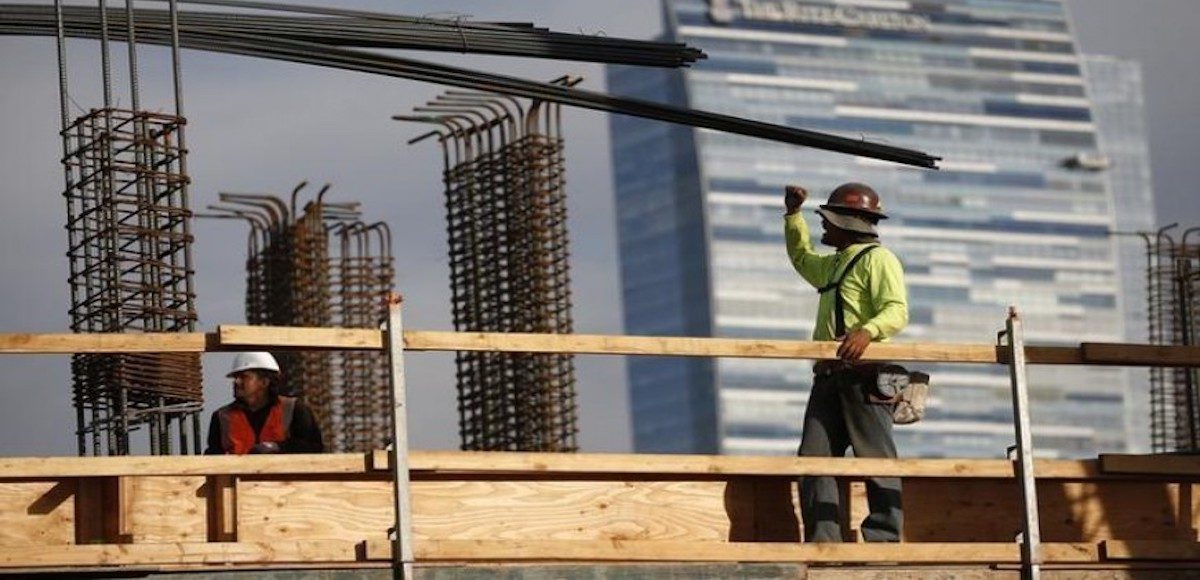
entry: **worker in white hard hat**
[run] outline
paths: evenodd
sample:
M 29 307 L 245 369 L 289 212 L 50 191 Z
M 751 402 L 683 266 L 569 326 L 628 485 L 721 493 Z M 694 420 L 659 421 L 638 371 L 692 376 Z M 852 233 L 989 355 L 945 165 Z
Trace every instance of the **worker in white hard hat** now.
M 238 353 L 227 376 L 233 380 L 234 401 L 214 412 L 210 424 L 206 454 L 320 453 L 324 450 L 320 430 L 311 411 L 296 398 L 279 395 L 280 368 L 275 358 L 268 352 L 245 352 Z

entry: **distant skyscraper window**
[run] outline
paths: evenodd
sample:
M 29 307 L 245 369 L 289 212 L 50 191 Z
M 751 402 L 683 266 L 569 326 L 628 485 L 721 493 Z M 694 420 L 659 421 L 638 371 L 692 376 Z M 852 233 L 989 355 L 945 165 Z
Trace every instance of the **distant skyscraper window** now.
M 1026 314 L 1027 340 L 1041 345 L 1121 340 L 1125 337 L 1122 289 L 1113 237 L 1114 209 L 1106 172 L 1071 168 L 1063 160 L 1099 150 L 1096 121 L 1063 6 L 1057 2 L 794 2 L 786 0 L 665 0 L 666 38 L 705 48 L 710 58 L 683 72 L 610 66 L 607 79 L 612 92 L 909 147 L 946 157 L 939 172 L 624 117 L 611 120 L 625 323 L 630 334 L 648 334 L 809 339 L 817 296 L 790 268 L 782 242 L 782 193 L 785 183 L 804 184 L 819 199 L 841 182 L 863 181 L 882 193 L 891 219 L 882 224 L 882 239 L 905 263 L 912 319 L 901 340 L 979 343 L 993 341 L 1010 303 Z M 794 454 L 811 380 L 809 361 L 726 359 L 633 359 L 628 364 L 637 451 Z M 1071 457 L 1125 450 L 1129 430 L 1127 372 L 1112 368 L 1035 367 L 1030 370 L 1035 442 L 1041 455 Z M 1000 457 L 1013 438 L 1007 369 L 997 366 L 923 365 L 934 374 L 934 403 L 924 422 L 895 430 L 902 456 Z

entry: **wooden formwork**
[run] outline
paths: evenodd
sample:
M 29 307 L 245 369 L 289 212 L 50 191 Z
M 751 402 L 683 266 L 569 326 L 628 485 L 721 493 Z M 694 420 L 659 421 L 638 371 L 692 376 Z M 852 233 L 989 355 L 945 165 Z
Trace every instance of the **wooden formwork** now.
M 937 564 L 1015 564 L 1021 560 L 1014 536 L 1021 526 L 1018 491 L 1010 460 L 833 459 L 642 455 L 415 452 L 410 455 L 413 543 L 417 562 L 821 562 Z M 386 453 L 253 457 L 10 458 L 0 461 L 0 569 L 95 567 L 222 569 L 233 567 L 388 566 L 391 560 L 392 488 Z M 1168 458 L 1169 475 L 1158 458 L 1107 456 L 1091 461 L 1038 461 L 1036 468 L 1045 564 L 1114 565 L 1145 559 L 1200 563 L 1200 459 Z M 904 542 L 897 544 L 802 544 L 794 481 L 796 474 L 833 474 L 846 483 L 852 522 L 865 515 L 865 498 L 855 483 L 867 475 L 894 475 L 903 478 L 905 511 Z
M 1200 525 L 1200 459 L 1189 457 L 1105 456 L 1093 461 L 1035 461 L 1036 512 L 1022 498 L 1013 460 L 808 458 L 639 455 L 411 452 L 401 443 L 395 468 L 387 464 L 390 453 L 227 457 L 0 458 L 0 571 L 111 569 L 228 569 L 232 567 L 381 566 L 467 562 L 772 562 L 942 565 L 963 564 L 1117 567 L 1150 560 L 1200 567 L 1197 529 Z M 204 352 L 255 349 L 390 349 L 394 380 L 402 376 L 402 351 L 482 350 L 500 352 L 834 359 L 837 343 L 689 338 L 400 331 L 397 305 L 392 308 L 396 342 L 379 330 L 222 327 L 216 333 L 0 335 L 0 353 Z M 850 523 L 842 544 L 803 544 L 793 479 L 803 474 L 839 477 L 848 522 L 859 522 L 867 509 L 861 482 L 872 475 L 902 478 L 905 521 L 901 544 L 864 544 Z M 1073 347 L 1025 347 L 1018 351 L 987 345 L 909 344 L 872 344 L 864 359 L 1003 364 L 1020 351 L 1028 364 L 1200 366 L 1200 348 L 1086 343 Z M 1024 513 L 1037 513 L 1041 540 L 1036 559 L 1023 554 L 1018 536 Z M 397 522 L 395 506 L 411 503 L 411 510 L 402 510 L 400 542 L 388 539 Z M 393 385 L 396 409 L 403 407 L 403 381 Z M 393 558 L 393 545 L 414 552 Z M 403 424 L 397 419 L 397 441 L 404 442 Z

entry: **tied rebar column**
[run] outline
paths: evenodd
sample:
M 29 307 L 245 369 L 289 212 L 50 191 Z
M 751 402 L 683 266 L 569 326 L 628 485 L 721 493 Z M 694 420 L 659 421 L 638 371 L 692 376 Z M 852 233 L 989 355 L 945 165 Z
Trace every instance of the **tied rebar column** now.
M 437 124 L 440 129 L 412 140 L 410 144 L 436 135 L 443 149 L 445 194 L 453 318 L 456 331 L 539 333 L 572 333 L 563 147 L 559 105 L 538 101 L 527 102 L 486 92 L 449 91 L 407 116 L 395 116 L 397 120 Z M 559 354 L 516 354 L 485 352 L 457 352 L 456 357 L 461 446 L 465 450 L 546 451 L 570 452 L 578 450 L 573 357 Z M 569 87 L 580 81 L 564 77 L 556 82 Z
M 184 332 L 193 330 L 197 316 L 190 287 L 192 239 L 184 224 L 192 218 L 181 193 L 187 177 L 179 171 L 184 152 L 178 145 L 178 132 L 183 120 L 175 116 L 109 108 L 94 110 L 74 122 L 64 133 L 68 153 L 63 162 L 72 177 L 67 191 L 70 282 L 72 288 L 71 327 L 74 332 Z M 147 427 L 153 454 L 173 453 L 171 430 L 177 426 L 181 452 L 186 453 L 187 424 L 203 410 L 199 355 L 190 353 L 151 353 L 113 355 L 75 355 L 72 362 L 75 405 L 81 410 L 78 428 L 81 455 L 124 455 L 130 453 L 130 431 Z
M 273 195 L 221 193 L 219 203 L 198 217 L 245 220 L 250 226 L 246 265 L 246 321 L 252 325 L 323 327 L 377 328 L 387 316 L 386 297 L 395 289 L 390 229 L 382 222 L 367 225 L 359 220 L 358 202 L 329 203 L 323 199 L 330 186 L 324 186 L 313 199 L 299 208 L 297 198 L 307 184 L 303 182 L 292 191 L 290 202 Z M 275 352 L 284 376 L 282 393 L 302 397 L 314 413 L 328 450 L 342 452 L 363 452 L 383 447 L 391 432 L 387 354 L 379 351 Z
M 1149 340 L 1154 345 L 1196 345 L 1200 334 L 1200 247 L 1195 238 L 1200 228 L 1187 229 L 1178 240 L 1169 233 L 1173 225 L 1143 236 L 1147 244 L 1147 265 Z M 1151 367 L 1151 450 L 1158 453 L 1200 453 L 1200 379 L 1194 369 L 1181 368 Z
M 126 0 L 124 13 L 112 20 L 105 0 L 97 6 L 103 106 L 71 121 L 68 113 L 69 91 L 66 40 L 69 28 L 61 0 L 54 2 L 66 208 L 71 305 L 69 312 L 72 332 L 194 332 L 197 319 L 193 281 L 189 204 L 177 14 L 174 0 L 170 2 L 169 38 L 174 94 L 174 114 L 149 113 L 140 107 L 137 42 L 132 0 Z M 78 455 L 130 455 L 132 431 L 146 429 L 151 454 L 200 453 L 199 429 L 202 395 L 199 355 L 184 352 L 110 355 L 75 355 L 72 359 L 72 390 L 76 414 Z M 115 108 L 110 47 L 110 19 L 127 42 L 130 109 Z

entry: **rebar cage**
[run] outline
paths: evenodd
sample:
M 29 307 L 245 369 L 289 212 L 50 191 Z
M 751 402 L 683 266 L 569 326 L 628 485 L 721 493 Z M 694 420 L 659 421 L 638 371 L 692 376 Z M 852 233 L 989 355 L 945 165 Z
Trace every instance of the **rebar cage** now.
M 383 222 L 368 224 L 359 221 L 358 202 L 329 203 L 324 200 L 328 185 L 300 209 L 296 200 L 305 183 L 293 190 L 290 204 L 274 195 L 222 193 L 222 205 L 209 206 L 214 212 L 201 217 L 245 219 L 251 226 L 247 247 L 245 313 L 248 324 L 317 327 L 377 328 L 386 316 L 386 296 L 395 289 L 390 228 Z M 386 356 L 380 351 L 300 352 L 275 352 L 283 373 L 282 393 L 302 397 L 314 413 L 327 449 L 344 452 L 362 452 L 382 447 L 391 433 L 391 410 L 388 406 L 388 365 Z
M 197 318 L 192 280 L 191 237 L 186 194 L 187 178 L 182 168 L 186 152 L 179 144 L 184 120 L 178 116 L 104 107 L 79 118 L 63 132 L 65 151 L 68 248 L 71 329 L 75 332 L 165 332 L 194 330 Z M 164 353 L 160 354 L 75 355 L 72 360 L 73 394 L 77 418 L 77 442 L 79 455 L 122 455 L 130 453 L 130 432 L 145 426 L 149 435 L 151 454 L 171 454 L 177 435 L 181 452 L 200 451 L 198 414 L 202 411 L 202 385 L 199 354 Z
M 1168 226 L 1153 236 L 1146 234 L 1149 329 L 1150 343 L 1164 345 L 1195 345 L 1200 326 L 1200 244 L 1189 240 L 1200 228 L 1186 230 L 1178 241 L 1170 235 Z M 1151 445 L 1154 452 L 1200 453 L 1200 391 L 1196 370 L 1187 368 L 1150 367 Z
M 538 101 L 528 102 L 493 94 L 468 91 L 449 91 L 416 111 L 430 116 L 396 116 L 401 120 L 441 124 L 441 130 L 434 132 L 443 148 L 445 192 L 453 321 L 457 331 L 552 333 L 572 333 L 563 139 L 559 106 Z M 463 450 L 577 451 L 577 431 L 574 360 L 570 355 L 457 352 L 456 357 L 461 445 Z M 557 82 L 572 85 L 579 81 L 564 78 Z

